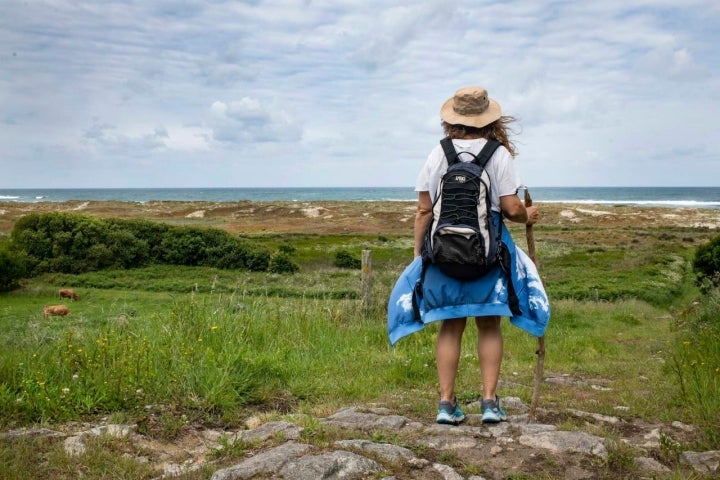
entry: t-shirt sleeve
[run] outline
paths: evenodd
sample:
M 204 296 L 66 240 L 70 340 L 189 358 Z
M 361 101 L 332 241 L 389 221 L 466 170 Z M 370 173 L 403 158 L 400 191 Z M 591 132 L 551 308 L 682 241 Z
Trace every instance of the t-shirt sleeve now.
M 514 166 L 514 159 L 506 149 L 501 147 L 498 153 L 501 153 L 496 164 L 496 182 L 498 195 L 499 197 L 516 194 L 521 183 Z
M 429 191 L 429 174 L 428 161 L 426 161 L 417 176 L 415 184 L 415 192 Z
M 438 169 L 439 160 L 438 156 L 440 147 L 436 146 L 430 153 L 427 158 L 416 179 L 415 188 L 416 193 L 425 191 L 434 192 L 437 187 L 438 178 L 439 174 Z

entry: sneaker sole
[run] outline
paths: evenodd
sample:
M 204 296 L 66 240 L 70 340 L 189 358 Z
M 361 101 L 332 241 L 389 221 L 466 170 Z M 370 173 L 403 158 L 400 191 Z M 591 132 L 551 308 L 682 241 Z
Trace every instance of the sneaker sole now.
M 484 423 L 499 423 L 507 420 L 507 416 L 501 416 L 494 413 L 489 413 L 487 414 L 483 414 L 481 421 Z
M 465 418 L 465 416 L 460 417 L 452 416 L 448 414 L 440 413 L 436 419 L 436 423 L 440 424 L 453 425 L 457 425 L 462 422 Z

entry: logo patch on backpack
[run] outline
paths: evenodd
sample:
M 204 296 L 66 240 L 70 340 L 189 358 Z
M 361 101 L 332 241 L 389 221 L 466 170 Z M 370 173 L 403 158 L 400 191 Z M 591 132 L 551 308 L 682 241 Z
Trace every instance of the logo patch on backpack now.
M 491 208 L 491 185 L 485 166 L 500 143 L 494 140 L 489 140 L 477 156 L 470 162 L 460 161 L 450 139 L 446 138 L 441 141 L 449 167 L 440 182 L 433 207 L 433 218 L 426 235 L 423 250 L 423 260 L 437 265 L 446 275 L 465 281 L 479 278 L 499 264 L 500 228 L 494 224 Z

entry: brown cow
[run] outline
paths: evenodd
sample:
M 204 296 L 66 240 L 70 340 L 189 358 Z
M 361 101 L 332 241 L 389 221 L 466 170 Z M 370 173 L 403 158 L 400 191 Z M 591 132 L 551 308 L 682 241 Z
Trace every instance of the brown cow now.
M 68 315 L 71 313 L 68 307 L 64 305 L 52 305 L 50 306 L 46 306 L 43 308 L 43 312 L 46 319 L 50 316 L 63 316 Z
M 68 289 L 64 288 L 59 290 L 59 295 L 60 299 L 65 298 L 67 298 L 73 300 L 79 300 L 79 295 L 75 293 L 72 289 Z

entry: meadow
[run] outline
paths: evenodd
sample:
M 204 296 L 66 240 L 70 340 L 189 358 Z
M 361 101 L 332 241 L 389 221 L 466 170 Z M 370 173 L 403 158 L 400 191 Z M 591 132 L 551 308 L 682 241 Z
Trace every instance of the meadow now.
M 385 325 L 386 301 L 396 279 L 412 256 L 411 224 L 383 216 L 389 227 L 378 221 L 355 231 L 345 225 L 324 231 L 315 227 L 270 230 L 264 219 L 261 228 L 243 233 L 274 249 L 284 245 L 301 269 L 294 275 L 200 267 L 156 266 L 123 270 L 106 270 L 75 275 L 50 273 L 22 281 L 22 288 L 0 295 L 0 429 L 6 431 L 31 426 L 106 420 L 135 423 L 157 437 L 171 439 L 194 425 L 240 427 L 251 415 L 301 413 L 322 417 L 345 405 L 383 403 L 429 423 L 434 418 L 437 394 L 434 352 L 435 324 L 389 347 Z M 720 296 L 715 288 L 700 291 L 690 265 L 695 248 L 718 233 L 702 224 L 654 224 L 663 211 L 650 209 L 632 216 L 624 206 L 599 216 L 560 206 L 545 208 L 543 221 L 534 230 L 540 271 L 552 304 L 552 319 L 546 335 L 545 377 L 585 381 L 602 386 L 590 394 L 556 384 L 542 386 L 539 406 L 547 408 L 567 408 L 667 422 L 677 420 L 700 427 L 691 443 L 680 448 L 720 449 L 720 341 Z M 504 321 L 505 349 L 500 395 L 515 395 L 530 403 L 536 360 L 537 340 Z M 475 331 L 466 329 L 457 391 L 463 404 L 482 397 L 475 360 Z M 364 307 L 360 304 L 361 271 L 334 266 L 336 252 L 348 252 L 359 258 L 362 250 L 372 251 L 372 303 Z M 32 472 L 36 460 L 31 441 L 0 439 L 0 465 L 23 464 Z M 43 318 L 42 305 L 59 303 L 57 290 L 69 286 L 81 296 L 77 302 L 64 302 L 72 311 L 71 316 Z M 234 231 L 241 229 L 230 221 L 206 218 L 193 221 Z M 524 248 L 524 226 L 510 227 L 519 245 Z M 185 215 L 164 220 L 182 224 Z M 0 466 L 0 477 L 11 478 L 10 473 Z M 364 212 L 356 217 L 357 226 L 363 224 Z M 700 212 L 718 221 L 716 213 Z

